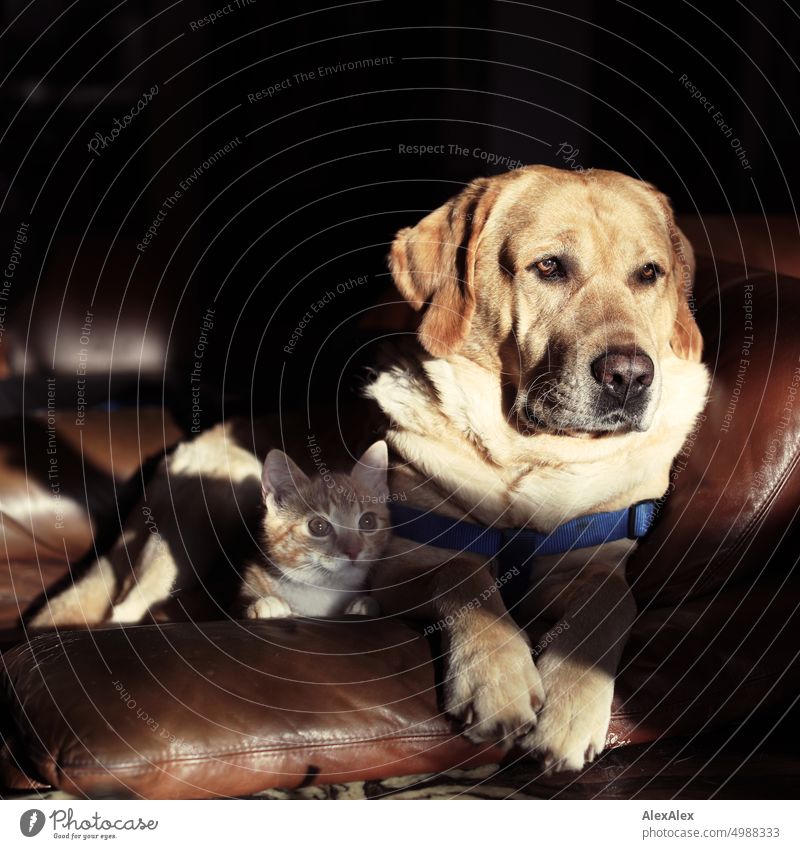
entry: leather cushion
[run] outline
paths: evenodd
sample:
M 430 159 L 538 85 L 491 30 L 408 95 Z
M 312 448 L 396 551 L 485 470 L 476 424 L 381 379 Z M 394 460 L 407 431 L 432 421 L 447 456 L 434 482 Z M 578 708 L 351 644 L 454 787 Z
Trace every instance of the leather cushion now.
M 14 720 L 4 731 L 5 747 L 0 763 L 0 783 L 21 787 L 29 780 L 90 796 L 196 797 L 245 795 L 265 789 L 435 771 L 502 759 L 502 751 L 471 745 L 439 709 L 438 650 L 413 627 L 399 621 L 370 622 L 353 617 L 347 622 L 300 620 L 184 623 L 41 636 L 3 656 L 2 695 Z M 608 744 L 641 743 L 665 735 L 688 734 L 742 719 L 795 693 L 799 682 L 796 653 L 797 585 L 765 581 L 745 592 L 737 590 L 672 609 L 653 610 L 639 618 L 623 659 Z

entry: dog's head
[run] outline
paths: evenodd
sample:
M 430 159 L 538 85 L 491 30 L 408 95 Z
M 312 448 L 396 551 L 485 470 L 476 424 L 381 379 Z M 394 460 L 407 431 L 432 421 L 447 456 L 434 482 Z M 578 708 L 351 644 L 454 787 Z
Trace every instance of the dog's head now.
M 423 313 L 418 334 L 421 344 L 433 357 L 463 356 L 501 373 L 509 411 L 523 427 L 555 432 L 612 432 L 648 429 L 660 398 L 662 367 L 668 356 L 699 362 L 703 343 L 689 306 L 694 267 L 692 248 L 675 223 L 668 199 L 648 184 L 618 173 L 594 170 L 580 173 L 533 165 L 495 178 L 475 180 L 452 200 L 397 235 L 389 258 L 394 278 L 402 296 Z

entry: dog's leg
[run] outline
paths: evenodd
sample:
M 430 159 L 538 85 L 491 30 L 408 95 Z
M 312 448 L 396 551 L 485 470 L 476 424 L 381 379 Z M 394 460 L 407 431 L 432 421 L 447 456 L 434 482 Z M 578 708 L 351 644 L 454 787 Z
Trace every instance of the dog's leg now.
M 534 728 L 544 696 L 541 680 L 532 659 L 528 639 L 507 613 L 488 568 L 475 557 L 461 557 L 426 567 L 418 562 L 426 557 L 417 546 L 413 561 L 408 557 L 387 560 L 374 574 L 373 592 L 384 614 L 420 617 L 430 621 L 429 629 L 441 631 L 446 657 L 444 680 L 444 706 L 447 713 L 463 723 L 465 735 L 475 743 L 492 742 L 507 746 Z
M 543 593 L 534 596 L 549 612 L 561 617 L 558 624 L 538 640 L 543 652 L 536 662 L 543 680 L 546 697 L 537 728 L 520 743 L 532 751 L 549 771 L 578 770 L 591 761 L 604 749 L 609 723 L 615 676 L 621 655 L 636 612 L 635 602 L 619 567 L 607 568 L 593 563 L 577 576 L 563 582 L 549 581 Z

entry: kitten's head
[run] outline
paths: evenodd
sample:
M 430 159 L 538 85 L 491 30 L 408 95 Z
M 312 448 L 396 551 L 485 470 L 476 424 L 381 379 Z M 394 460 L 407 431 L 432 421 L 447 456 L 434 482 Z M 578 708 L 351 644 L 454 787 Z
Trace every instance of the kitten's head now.
M 382 555 L 389 538 L 388 484 L 387 480 L 388 450 L 385 442 L 380 441 L 373 444 L 358 460 L 349 474 L 324 473 L 310 479 L 283 451 L 271 450 L 266 459 L 261 477 L 266 509 L 264 524 L 265 537 L 271 561 L 284 572 L 292 571 L 299 578 L 298 570 L 305 570 L 311 583 L 313 570 L 320 569 L 335 573 L 343 582 L 355 585 L 362 583 L 372 562 Z

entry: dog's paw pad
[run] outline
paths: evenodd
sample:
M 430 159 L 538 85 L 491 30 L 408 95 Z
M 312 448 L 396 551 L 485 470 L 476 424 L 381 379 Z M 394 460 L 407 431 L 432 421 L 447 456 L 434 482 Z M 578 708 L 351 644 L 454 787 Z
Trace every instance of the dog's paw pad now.
M 562 772 L 578 772 L 593 761 L 603 749 L 604 745 L 598 737 L 593 737 L 591 729 L 580 727 L 580 723 L 571 724 L 569 718 L 559 717 L 560 722 L 554 722 L 553 712 L 548 713 L 546 707 L 540 718 L 540 724 L 521 743 L 541 765 L 543 772 L 551 774 Z
M 464 736 L 472 742 L 480 744 L 495 743 L 507 748 L 521 738 L 531 734 L 537 723 L 537 712 L 544 698 L 542 684 L 525 640 L 506 633 L 493 650 L 461 657 L 451 655 L 451 675 L 445 682 L 445 706 L 447 713 L 462 724 Z

